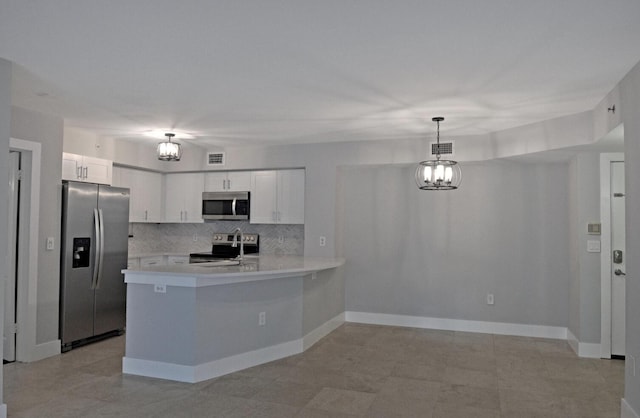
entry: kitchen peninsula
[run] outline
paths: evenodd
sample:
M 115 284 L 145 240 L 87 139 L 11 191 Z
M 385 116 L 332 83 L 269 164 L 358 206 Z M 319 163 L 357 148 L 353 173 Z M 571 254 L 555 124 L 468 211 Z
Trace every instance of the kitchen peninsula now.
M 123 373 L 194 383 L 302 352 L 344 322 L 344 289 L 341 267 L 345 259 L 295 256 L 247 256 L 243 263 L 225 262 L 141 267 L 124 270 L 127 293 L 126 347 L 123 368 Z

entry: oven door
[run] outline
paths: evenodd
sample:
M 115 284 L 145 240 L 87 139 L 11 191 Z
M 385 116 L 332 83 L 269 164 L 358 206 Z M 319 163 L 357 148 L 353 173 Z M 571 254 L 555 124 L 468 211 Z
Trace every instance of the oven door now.
M 249 192 L 203 192 L 202 209 L 202 215 L 204 220 L 249 220 L 250 207 Z

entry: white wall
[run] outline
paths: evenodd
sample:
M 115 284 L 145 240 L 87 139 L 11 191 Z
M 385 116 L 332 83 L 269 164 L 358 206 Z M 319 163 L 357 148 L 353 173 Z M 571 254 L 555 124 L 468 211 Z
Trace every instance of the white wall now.
M 36 344 L 41 344 L 53 341 L 58 339 L 59 285 L 59 262 L 60 254 L 59 249 L 61 226 L 61 164 L 63 129 L 63 121 L 59 118 L 20 108 L 13 107 L 11 114 L 11 137 L 41 143 L 40 211 L 38 241 L 38 261 Z M 54 251 L 46 251 L 46 237 L 53 237 L 57 244 Z
M 8 161 L 10 137 L 11 93 L 11 84 L 12 64 L 8 61 L 0 58 L 0 198 L 0 237 L 8 237 L 8 210 L 7 201 L 9 177 L 8 179 L 9 167 Z M 0 324 L 4 324 L 4 282 L 8 279 L 9 269 L 8 261 L 6 255 L 8 251 L 7 244 L 7 239 L 0 239 L 0 320 Z M 3 380 L 3 373 L 0 367 L 0 416 L 6 414 L 5 405 L 4 405 L 2 384 Z M 0 354 L 3 354 L 3 347 L 0 345 Z
M 464 180 L 461 188 L 454 192 L 426 192 L 418 190 L 413 181 L 413 167 L 358 167 L 341 169 L 343 211 L 341 225 L 346 281 L 346 310 L 351 311 L 566 327 L 568 318 L 569 266 L 568 262 L 569 234 L 567 185 L 560 180 L 566 175 L 567 164 L 521 164 L 510 162 L 493 161 L 464 165 Z M 495 306 L 486 305 L 487 292 L 495 295 Z
M 600 254 L 586 252 L 587 240 L 600 240 L 600 236 L 587 235 L 587 224 L 593 222 L 600 222 L 600 198 L 599 153 L 580 153 L 570 162 L 570 180 L 569 185 L 570 207 L 570 266 L 571 270 L 570 291 L 570 312 L 569 329 L 579 342 L 599 344 L 601 339 L 600 328 L 600 319 L 601 315 L 600 304 L 601 283 L 600 274 Z
M 640 227 L 640 162 L 640 63 L 620 82 L 621 102 L 620 106 L 625 133 L 626 223 L 627 227 L 626 236 L 626 250 L 628 254 L 626 266 L 627 271 L 626 282 L 626 352 L 628 357 L 633 357 L 635 361 L 626 361 L 625 400 L 640 416 L 640 359 L 640 322 L 635 322 L 640 316 Z M 635 365 L 635 372 L 631 369 Z

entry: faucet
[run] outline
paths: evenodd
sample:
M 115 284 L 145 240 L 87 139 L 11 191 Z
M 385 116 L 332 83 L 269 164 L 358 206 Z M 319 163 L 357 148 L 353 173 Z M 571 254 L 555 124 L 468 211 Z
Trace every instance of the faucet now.
M 233 233 L 234 234 L 233 241 L 231 246 L 233 247 L 237 247 L 238 245 L 238 239 L 237 241 L 238 233 L 240 236 L 240 252 L 237 258 L 236 258 L 239 262 L 241 266 L 243 264 L 244 254 L 244 238 L 242 230 L 240 228 L 236 228 Z

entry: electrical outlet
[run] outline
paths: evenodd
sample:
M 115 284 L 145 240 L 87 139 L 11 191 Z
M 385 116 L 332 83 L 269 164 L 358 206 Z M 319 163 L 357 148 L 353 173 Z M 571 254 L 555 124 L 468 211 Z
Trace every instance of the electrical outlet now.
M 46 241 L 46 250 L 48 250 L 50 251 L 54 249 L 55 245 L 54 237 L 48 237 Z
M 326 237 L 324 236 L 320 236 L 319 239 L 319 245 L 322 247 L 326 246 Z
M 490 305 L 494 305 L 494 295 L 490 293 L 488 293 L 487 296 L 487 304 Z
M 284 240 L 284 236 L 279 236 L 278 239 L 278 243 L 280 244 L 284 244 L 285 238 Z
M 193 236 L 193 241 L 196 242 L 198 241 L 198 235 L 196 231 Z
M 154 287 L 154 292 L 159 293 L 166 293 L 166 285 L 164 284 L 155 284 Z
M 258 325 L 261 326 L 265 326 L 266 324 L 266 312 L 260 312 L 259 314 Z

